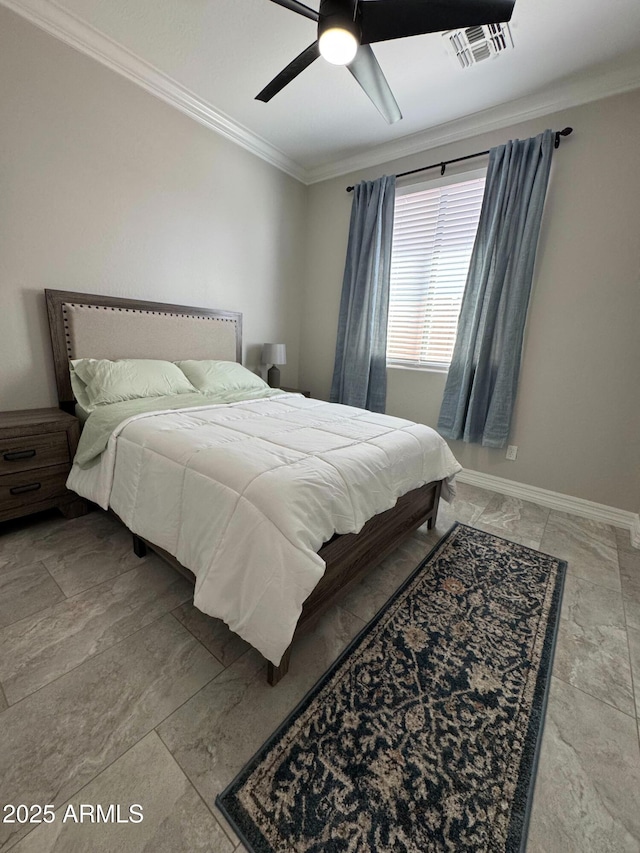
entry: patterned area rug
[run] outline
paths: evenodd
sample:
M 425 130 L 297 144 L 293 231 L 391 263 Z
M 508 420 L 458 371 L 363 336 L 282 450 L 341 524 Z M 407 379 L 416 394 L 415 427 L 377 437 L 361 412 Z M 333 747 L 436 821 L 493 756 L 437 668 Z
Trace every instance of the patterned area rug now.
M 260 853 L 399 853 L 519 851 L 524 848 L 559 614 L 566 564 L 560 560 L 457 523 L 373 619 L 216 801 L 248 849 Z

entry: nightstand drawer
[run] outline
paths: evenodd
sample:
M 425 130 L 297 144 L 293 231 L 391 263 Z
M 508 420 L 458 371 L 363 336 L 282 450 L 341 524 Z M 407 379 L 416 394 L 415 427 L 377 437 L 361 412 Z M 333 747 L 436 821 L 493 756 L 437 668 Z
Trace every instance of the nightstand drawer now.
M 65 485 L 69 472 L 69 464 L 35 470 L 6 474 L 0 477 L 0 513 L 27 505 L 36 504 L 60 496 L 64 496 L 67 492 Z
M 0 476 L 13 472 L 25 471 L 70 463 L 68 441 L 66 432 L 54 432 L 49 434 L 29 435 L 18 438 L 0 440 Z

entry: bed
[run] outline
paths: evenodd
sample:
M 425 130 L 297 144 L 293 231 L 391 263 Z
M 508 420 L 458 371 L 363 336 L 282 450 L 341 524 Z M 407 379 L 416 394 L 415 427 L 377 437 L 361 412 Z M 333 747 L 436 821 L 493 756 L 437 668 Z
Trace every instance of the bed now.
M 170 363 L 212 360 L 242 362 L 242 315 L 237 313 L 47 289 L 46 298 L 60 408 L 80 415 L 86 447 L 73 466 L 67 487 L 116 514 L 132 532 L 134 552 L 142 557 L 149 547 L 195 583 L 195 606 L 224 621 L 266 656 L 268 681 L 275 685 L 288 671 L 293 637 L 313 626 L 319 617 L 418 526 L 434 524 L 441 495 L 446 497 L 460 467 L 439 435 L 420 425 L 270 389 L 235 398 L 176 398 L 175 406 L 158 397 L 133 415 L 113 404 L 92 413 L 77 409 L 69 368 L 78 359 L 162 359 Z M 92 434 L 106 436 L 89 462 Z M 369 479 L 375 465 L 379 482 Z

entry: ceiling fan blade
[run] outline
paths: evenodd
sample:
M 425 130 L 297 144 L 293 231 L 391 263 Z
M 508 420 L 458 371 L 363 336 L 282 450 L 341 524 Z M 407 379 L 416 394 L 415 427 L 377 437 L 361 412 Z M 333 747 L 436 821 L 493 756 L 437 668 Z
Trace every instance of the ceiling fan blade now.
M 428 33 L 510 21 L 516 0 L 369 0 L 358 4 L 359 16 L 362 33 L 361 43 L 366 44 Z
M 270 0 L 274 3 L 317 22 L 319 18 L 318 12 L 308 7 L 297 0 Z
M 399 107 L 371 47 L 362 44 L 358 49 L 355 59 L 347 67 L 356 80 L 384 118 L 390 124 L 394 123 L 402 118 Z
M 255 99 L 266 103 L 278 93 L 313 62 L 320 54 L 317 40 L 301 53 L 257 95 Z

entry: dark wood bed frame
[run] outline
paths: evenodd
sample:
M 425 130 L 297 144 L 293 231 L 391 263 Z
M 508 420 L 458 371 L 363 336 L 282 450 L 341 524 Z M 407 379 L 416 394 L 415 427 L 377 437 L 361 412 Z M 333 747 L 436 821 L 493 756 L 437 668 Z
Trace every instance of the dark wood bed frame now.
M 370 519 L 358 534 L 336 535 L 322 546 L 318 552 L 326 564 L 325 574 L 305 602 L 294 638 L 312 628 L 325 611 L 344 596 L 345 592 L 377 565 L 417 528 L 425 523 L 432 529 L 436 519 L 441 491 L 442 481 L 434 481 L 401 496 L 393 508 Z M 235 360 L 242 361 L 241 314 L 144 301 L 62 291 L 45 290 L 50 329 L 57 388 L 60 407 L 71 412 L 75 402 L 69 378 L 69 358 L 76 356 L 71 351 L 70 338 L 64 315 L 64 303 L 95 306 L 120 310 L 181 314 L 194 317 L 233 318 L 237 325 Z M 134 552 L 141 557 L 145 555 L 148 547 L 193 582 L 196 576 L 170 554 L 153 543 L 133 534 Z M 278 667 L 268 662 L 268 680 L 273 686 L 287 673 L 292 649 L 290 645 Z

